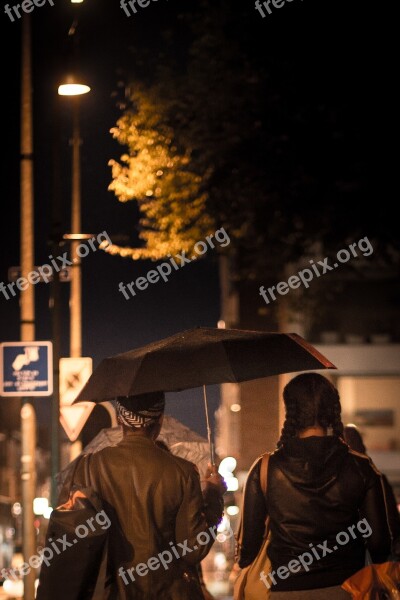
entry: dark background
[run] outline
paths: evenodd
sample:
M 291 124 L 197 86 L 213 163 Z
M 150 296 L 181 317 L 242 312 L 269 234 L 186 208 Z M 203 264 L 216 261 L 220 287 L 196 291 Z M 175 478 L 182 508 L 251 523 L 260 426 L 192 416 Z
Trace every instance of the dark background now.
M 56 147 L 60 154 L 60 175 L 57 180 L 63 209 L 63 230 L 69 231 L 71 160 L 69 141 L 71 133 L 71 113 L 68 99 L 57 97 L 57 86 L 70 66 L 71 48 L 68 30 L 75 17 L 79 15 L 80 66 L 93 91 L 82 99 L 81 115 L 82 155 L 82 231 L 96 233 L 106 230 L 110 236 L 125 235 L 134 246 L 137 242 L 138 213 L 134 203 L 121 204 L 107 188 L 111 180 L 110 158 L 119 158 L 123 150 L 108 133 L 120 115 L 115 94 L 121 77 L 140 56 L 137 49 L 143 48 L 143 54 L 161 52 L 163 41 L 162 32 L 169 26 L 175 38 L 178 58 L 180 45 L 184 48 L 186 31 L 178 15 L 189 17 L 196 7 L 197 1 L 157 0 L 128 18 L 116 1 L 85 0 L 84 4 L 75 6 L 66 1 L 56 0 L 55 6 L 46 5 L 32 12 L 35 170 L 35 230 L 36 264 L 46 263 L 50 250 L 48 244 L 51 231 L 51 208 L 54 200 Z M 386 70 L 390 57 L 386 48 L 385 33 L 391 19 L 387 3 L 382 7 L 374 2 L 293 0 L 263 20 L 250 0 L 232 1 L 228 11 L 240 10 L 246 15 L 240 26 L 246 32 L 254 59 L 260 62 L 273 60 L 278 74 L 282 63 L 282 75 L 300 70 L 300 86 L 291 92 L 314 103 L 316 94 L 334 101 L 352 125 L 354 142 L 351 151 L 359 157 L 365 177 L 375 182 L 374 192 L 366 202 L 379 204 L 379 194 L 386 195 L 387 175 L 385 165 L 391 115 L 386 100 L 392 77 Z M 97 251 L 82 260 L 83 284 L 83 355 L 93 357 L 95 367 L 103 357 L 118 353 L 197 325 L 215 326 L 220 316 L 217 261 L 212 255 L 173 274 L 168 284 L 158 283 L 128 301 L 118 291 L 119 281 L 129 282 L 152 267 L 151 262 L 134 262 Z M 0 281 L 7 282 L 7 268 L 19 264 L 19 185 L 20 21 L 13 22 L 3 13 L 1 19 L 2 38 L 6 43 L 3 59 L 3 124 L 2 197 Z M 200 432 L 206 434 L 200 389 L 175 395 L 169 399 L 169 412 Z M 0 296 L 0 340 L 5 341 L 19 340 L 19 307 L 17 298 L 7 300 Z M 41 283 L 36 286 L 36 339 L 51 339 L 51 324 L 48 306 L 50 286 Z M 68 284 L 63 284 L 63 326 L 62 355 L 68 356 Z M 49 418 L 49 399 L 35 401 L 41 421 Z M 211 412 L 218 406 L 218 391 L 216 387 L 210 390 Z M 310 147 L 316 143 L 316 131 L 310 132 Z M 338 206 L 345 220 L 348 206 Z

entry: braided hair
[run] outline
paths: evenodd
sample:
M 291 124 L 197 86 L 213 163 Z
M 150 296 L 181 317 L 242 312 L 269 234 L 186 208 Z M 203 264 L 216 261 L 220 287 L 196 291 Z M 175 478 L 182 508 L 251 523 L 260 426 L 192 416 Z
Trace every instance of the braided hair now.
M 279 449 L 289 438 L 296 436 L 298 432 L 316 425 L 326 429 L 331 428 L 333 435 L 337 437 L 343 437 L 343 424 L 341 420 L 341 405 L 338 391 L 330 381 L 318 373 L 306 373 L 294 377 L 285 387 L 283 393 L 286 414 L 280 438 L 277 445 Z

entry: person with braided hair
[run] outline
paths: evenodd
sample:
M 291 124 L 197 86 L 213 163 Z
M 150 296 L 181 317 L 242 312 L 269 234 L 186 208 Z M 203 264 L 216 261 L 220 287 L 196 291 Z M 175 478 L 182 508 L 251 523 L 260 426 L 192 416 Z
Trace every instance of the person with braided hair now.
M 240 539 L 237 546 L 237 559 L 240 569 L 248 566 L 256 557 L 262 544 L 267 516 L 269 532 L 268 556 L 271 562 L 271 573 L 260 573 L 260 578 L 265 585 L 265 597 L 271 596 L 272 600 L 339 600 L 351 598 L 341 587 L 342 583 L 364 566 L 367 548 L 374 563 L 385 562 L 390 551 L 391 540 L 380 474 L 369 458 L 351 450 L 344 440 L 340 399 L 337 389 L 327 378 L 317 373 L 304 373 L 293 378 L 284 388 L 285 419 L 276 450 L 269 455 L 266 496 L 261 490 L 260 481 L 261 456 L 256 460 L 250 470 L 245 485 Z

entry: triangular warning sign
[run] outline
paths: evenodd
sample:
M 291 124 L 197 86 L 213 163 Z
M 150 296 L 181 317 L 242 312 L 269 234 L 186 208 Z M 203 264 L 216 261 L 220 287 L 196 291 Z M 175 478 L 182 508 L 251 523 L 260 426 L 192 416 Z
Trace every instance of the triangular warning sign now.
M 67 406 L 71 405 L 89 378 L 92 372 L 92 359 L 89 357 L 60 358 L 60 406 Z
M 71 442 L 75 442 L 78 437 L 90 414 L 96 404 L 89 402 L 82 402 L 76 405 L 60 407 L 60 421 Z

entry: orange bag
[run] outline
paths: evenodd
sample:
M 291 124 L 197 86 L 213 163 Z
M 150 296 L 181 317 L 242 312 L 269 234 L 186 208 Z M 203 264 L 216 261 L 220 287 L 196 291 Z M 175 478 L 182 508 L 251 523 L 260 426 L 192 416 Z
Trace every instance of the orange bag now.
M 387 562 L 380 564 L 372 564 L 365 567 L 353 575 L 344 582 L 341 587 L 346 591 L 351 594 L 353 600 L 400 600 L 400 562 Z

